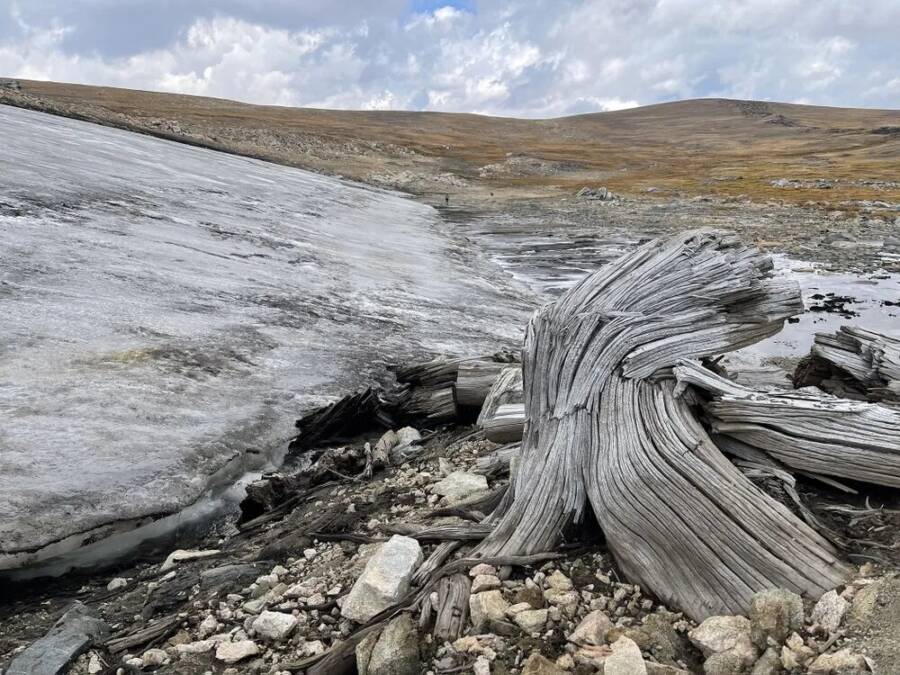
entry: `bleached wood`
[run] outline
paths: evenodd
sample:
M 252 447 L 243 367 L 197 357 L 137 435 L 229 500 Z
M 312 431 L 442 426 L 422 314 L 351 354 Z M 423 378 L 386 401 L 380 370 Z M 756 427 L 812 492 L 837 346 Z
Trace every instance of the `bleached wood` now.
M 479 426 L 484 427 L 485 423 L 493 417 L 500 406 L 508 404 L 524 404 L 524 395 L 522 377 L 522 369 L 520 365 L 506 366 L 499 374 L 495 380 L 483 403 L 477 422 Z
M 588 504 L 593 509 L 611 551 L 628 577 L 698 620 L 714 614 L 746 613 L 752 594 L 764 588 L 783 587 L 815 597 L 840 584 L 849 572 L 831 544 L 791 512 L 757 488 L 724 457 L 695 418 L 687 399 L 675 395 L 675 381 L 653 375 L 683 359 L 711 356 L 743 347 L 779 332 L 784 319 L 803 310 L 797 285 L 771 278 L 772 261 L 731 236 L 712 231 L 696 231 L 649 243 L 597 271 L 535 314 L 528 327 L 523 358 L 526 427 L 511 500 L 490 536 L 477 549 L 482 556 L 525 554 L 553 548 L 567 524 L 581 519 Z

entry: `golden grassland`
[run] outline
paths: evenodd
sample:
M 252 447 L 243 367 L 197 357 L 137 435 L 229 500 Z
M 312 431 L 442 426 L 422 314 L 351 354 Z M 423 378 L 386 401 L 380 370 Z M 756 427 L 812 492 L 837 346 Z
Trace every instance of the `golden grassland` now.
M 378 170 L 441 171 L 459 175 L 477 189 L 552 194 L 570 193 L 581 187 L 604 185 L 617 192 L 635 194 L 654 188 L 665 191 L 801 203 L 811 200 L 833 204 L 860 199 L 900 201 L 900 189 L 865 185 L 861 181 L 900 181 L 900 111 L 840 108 L 716 99 L 691 100 L 617 111 L 546 120 L 529 120 L 430 112 L 342 111 L 252 105 L 219 99 L 57 83 L 22 81 L 22 94 L 4 93 L 0 101 L 176 138 L 180 127 L 187 139 L 219 149 L 364 180 Z M 479 167 L 504 162 L 512 153 L 562 165 L 559 171 L 522 175 L 512 172 L 481 176 Z M 831 189 L 773 187 L 771 181 L 778 178 L 835 181 Z M 159 120 L 178 123 L 175 133 L 159 126 Z

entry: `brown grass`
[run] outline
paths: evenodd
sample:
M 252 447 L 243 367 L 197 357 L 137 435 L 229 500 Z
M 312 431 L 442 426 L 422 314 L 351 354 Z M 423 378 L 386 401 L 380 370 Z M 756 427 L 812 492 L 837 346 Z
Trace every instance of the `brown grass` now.
M 880 190 L 858 184 L 859 179 L 900 181 L 900 111 L 838 108 L 711 99 L 676 102 L 628 110 L 548 120 L 523 120 L 448 113 L 337 111 L 250 105 L 225 100 L 100 87 L 23 81 L 23 97 L 5 93 L 0 101 L 86 118 L 94 121 L 156 133 L 153 120 L 175 120 L 193 136 L 203 136 L 206 145 L 283 163 L 365 179 L 368 172 L 385 168 L 427 171 L 452 171 L 487 189 L 540 190 L 550 193 L 573 191 L 584 185 L 605 185 L 619 192 L 637 193 L 651 186 L 690 194 L 745 195 L 755 200 L 775 199 L 799 203 L 809 200 L 832 203 L 862 199 L 900 200 L 900 189 Z M 577 163 L 580 168 L 550 175 L 478 178 L 478 166 L 504 161 L 508 153 L 519 153 L 551 161 Z M 366 143 L 366 152 L 341 156 L 295 150 L 313 139 L 335 146 L 345 143 Z M 769 183 L 775 178 L 836 180 L 834 189 L 779 189 Z M 272 144 L 257 139 L 274 132 L 284 143 Z M 392 145 L 415 151 L 415 155 L 401 156 Z M 886 127 L 895 129 L 890 133 L 873 133 Z

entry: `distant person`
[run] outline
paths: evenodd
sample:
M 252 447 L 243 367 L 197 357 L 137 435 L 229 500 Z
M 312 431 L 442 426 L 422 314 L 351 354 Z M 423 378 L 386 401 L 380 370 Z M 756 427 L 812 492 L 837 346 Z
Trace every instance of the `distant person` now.
M 449 194 L 445 194 L 445 206 L 449 206 Z

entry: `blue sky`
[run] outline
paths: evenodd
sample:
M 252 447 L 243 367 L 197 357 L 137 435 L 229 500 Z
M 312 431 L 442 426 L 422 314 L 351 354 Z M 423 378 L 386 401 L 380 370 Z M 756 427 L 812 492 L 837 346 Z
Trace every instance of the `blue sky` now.
M 13 0 L 0 0 L 0 76 L 79 82 L 223 97 L 259 103 L 340 108 L 448 110 L 526 117 L 546 117 L 635 106 L 678 99 L 714 96 L 868 107 L 900 108 L 900 51 L 897 34 L 900 18 L 899 0 L 567 0 Z

